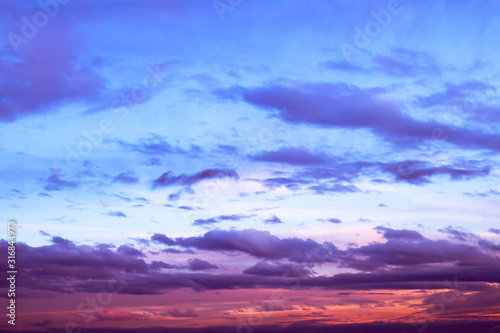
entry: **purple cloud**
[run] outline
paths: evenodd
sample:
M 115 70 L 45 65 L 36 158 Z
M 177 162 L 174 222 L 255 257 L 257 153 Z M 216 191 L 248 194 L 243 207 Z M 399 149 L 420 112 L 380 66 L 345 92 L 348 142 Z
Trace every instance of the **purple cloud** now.
M 190 186 L 205 180 L 218 179 L 228 178 L 238 180 L 239 178 L 238 174 L 234 170 L 230 169 L 207 169 L 202 171 L 195 174 L 189 175 L 183 174 L 176 176 L 170 171 L 163 174 L 154 181 L 153 187 L 162 187 L 178 185 L 186 186 Z
M 219 267 L 204 260 L 198 259 L 199 258 L 195 258 L 193 259 L 189 259 L 188 262 L 188 269 L 192 271 L 208 270 L 213 269 L 218 269 Z
M 436 140 L 445 141 L 464 148 L 488 149 L 496 151 L 500 150 L 500 135 L 477 130 L 458 127 L 431 120 L 426 121 L 414 119 L 408 115 L 401 112 L 396 104 L 385 98 L 380 97 L 385 91 L 379 88 L 361 88 L 343 83 L 304 83 L 296 82 L 288 84 L 277 83 L 252 89 L 240 87 L 234 87 L 218 93 L 218 97 L 235 100 L 239 96 L 247 103 L 271 111 L 285 121 L 292 124 L 306 124 L 321 127 L 327 127 L 353 129 L 367 129 L 387 140 L 401 146 L 414 145 L 414 141 L 427 141 Z

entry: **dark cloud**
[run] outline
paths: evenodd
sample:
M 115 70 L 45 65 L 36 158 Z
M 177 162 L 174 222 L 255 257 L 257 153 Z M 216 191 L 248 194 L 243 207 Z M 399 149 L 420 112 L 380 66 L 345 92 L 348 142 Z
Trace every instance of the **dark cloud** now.
M 463 128 L 430 120 L 417 120 L 400 111 L 397 105 L 389 99 L 380 97 L 386 92 L 379 88 L 361 88 L 343 83 L 305 83 L 296 82 L 287 84 L 277 83 L 255 88 L 234 87 L 218 94 L 219 97 L 234 100 L 240 97 L 247 103 L 267 110 L 272 112 L 288 123 L 295 124 L 305 124 L 327 128 L 366 129 L 391 142 L 403 147 L 414 146 L 416 141 L 421 143 L 434 140 L 445 141 L 460 147 L 486 149 L 496 151 L 500 150 L 500 135 L 496 133 L 488 133 L 473 129 Z M 386 64 L 386 68 L 399 66 Z M 400 73 L 405 71 L 404 67 L 399 70 Z
M 500 195 L 500 191 L 495 190 L 493 189 L 488 190 L 490 191 L 484 192 L 479 192 L 471 193 L 467 192 L 463 194 L 465 195 L 475 197 L 488 197 L 494 195 Z
M 358 248 L 350 249 L 349 253 L 354 257 L 348 258 L 343 262 L 348 266 L 360 270 L 372 271 L 389 265 L 406 266 L 410 266 L 426 264 L 447 263 L 451 263 L 461 266 L 481 266 L 500 265 L 500 260 L 482 252 L 476 247 L 465 245 L 452 243 L 446 240 L 436 240 L 423 239 L 417 240 L 414 234 L 411 239 L 401 238 L 401 234 L 397 234 L 396 238 L 391 238 L 385 243 L 381 243 L 375 242 Z M 363 259 L 357 258 L 362 255 Z M 407 233 L 404 237 L 408 237 Z
M 169 248 L 161 250 L 162 252 L 172 254 L 197 254 L 192 250 L 188 249 L 184 250 L 181 250 L 172 248 Z
M 195 258 L 193 259 L 189 259 L 188 262 L 188 269 L 192 271 L 208 270 L 213 269 L 218 269 L 219 267 L 204 260 L 198 259 L 199 258 Z
M 204 219 L 196 219 L 193 223 L 193 225 L 198 226 L 203 225 L 207 225 L 212 224 L 219 223 L 219 221 L 217 218 L 213 217 L 212 218 Z
M 388 239 L 394 239 L 417 240 L 424 240 L 425 238 L 418 232 L 413 230 L 401 229 L 398 230 L 396 229 L 387 228 L 382 226 L 378 226 L 373 229 L 375 230 L 382 234 L 383 234 L 384 238 Z
M 158 271 L 162 269 L 178 269 L 179 267 L 175 265 L 173 265 L 160 261 L 152 261 L 149 267 L 152 271 Z
M 33 323 L 31 326 L 34 327 L 47 327 L 52 325 L 54 321 L 46 319 L 45 320 L 38 322 Z
M 353 193 L 358 192 L 361 190 L 359 188 L 353 185 L 333 184 L 317 184 L 319 185 L 314 185 L 309 187 L 309 189 L 313 191 L 314 193 L 324 195 L 322 194 L 331 193 Z
M 124 255 L 135 256 L 140 257 L 144 257 L 144 254 L 140 251 L 136 249 L 133 247 L 126 245 L 122 245 L 117 248 L 117 253 Z
M 226 154 L 233 155 L 237 155 L 239 151 L 239 148 L 233 145 L 218 144 L 217 147 L 218 151 Z
M 175 241 L 163 234 L 155 233 L 151 238 L 152 241 L 157 243 L 161 243 L 167 245 L 175 245 L 176 243 Z
M 265 262 L 258 262 L 257 264 L 244 270 L 243 273 L 246 274 L 254 275 L 287 277 L 294 276 L 303 277 L 311 275 L 312 273 L 311 269 L 302 265 L 298 264 L 282 264 L 284 263 L 273 264 Z
M 62 179 L 61 180 L 61 175 L 59 170 L 53 169 L 51 169 L 51 175 L 45 180 L 45 184 L 44 189 L 48 191 L 60 191 L 64 189 L 71 189 L 76 187 L 80 184 L 76 181 L 70 181 Z
M 67 247 L 73 247 L 76 245 L 71 241 L 58 236 L 54 236 L 51 241 L 55 244 L 60 246 Z
M 500 325 L 500 321 L 465 320 L 462 318 L 457 318 L 453 321 L 447 320 L 439 320 L 437 315 L 430 324 L 423 326 L 425 324 L 416 322 L 408 323 L 399 322 L 389 323 L 380 321 L 376 321 L 367 323 L 331 324 L 326 321 L 315 319 L 295 321 L 280 325 L 258 325 L 258 333 L 301 333 L 305 332 L 324 333 L 351 333 L 355 332 L 374 333 L 396 333 L 417 331 L 425 326 L 425 332 L 430 333 L 457 332 L 462 333 L 495 332 Z M 203 328 L 203 333 L 223 333 L 241 330 L 241 326 L 212 326 Z M 201 330 L 198 328 L 172 327 L 164 327 L 161 332 L 168 333 L 194 333 Z M 120 328 L 106 327 L 108 328 L 93 328 L 85 329 L 92 333 L 123 333 L 124 329 Z M 137 329 L 131 328 L 127 328 L 127 333 L 157 333 L 159 328 L 143 328 Z M 25 333 L 36 333 L 39 331 L 27 331 L 26 329 Z M 64 327 L 57 330 L 64 331 Z
M 284 155 L 282 150 L 264 152 L 254 156 L 266 157 L 266 161 L 304 167 L 285 177 L 268 178 L 260 181 L 265 186 L 272 189 L 283 186 L 291 190 L 299 190 L 305 185 L 316 194 L 337 193 L 350 193 L 357 192 L 361 190 L 350 183 L 362 176 L 366 176 L 374 178 L 384 174 L 391 176 L 392 180 L 398 182 L 404 182 L 416 185 L 430 184 L 433 177 L 446 176 L 452 180 L 466 180 L 489 175 L 492 168 L 483 161 L 458 161 L 453 164 L 445 165 L 436 165 L 430 162 L 415 160 L 405 160 L 393 162 L 378 162 L 360 161 L 350 162 L 338 157 L 328 157 L 324 154 L 313 154 L 305 150 L 286 149 Z
M 281 219 L 275 215 L 271 215 L 273 216 L 269 218 L 264 221 L 264 223 L 269 224 L 279 224 L 283 223 Z
M 500 235 L 500 229 L 495 228 L 491 228 L 489 229 L 488 230 L 488 231 L 495 234 Z
M 164 187 L 177 185 L 186 186 L 190 186 L 205 180 L 217 179 L 221 179 L 226 178 L 237 180 L 240 178 L 234 169 L 207 169 L 194 174 L 187 175 L 185 174 L 181 174 L 176 176 L 170 171 L 163 174 L 153 182 L 153 187 Z
M 144 239 L 139 237 L 135 238 L 129 238 L 133 240 L 138 243 L 136 244 L 142 245 L 149 246 L 150 243 L 148 239 Z
M 2 81 L 0 85 L 0 122 L 10 122 L 26 116 L 57 111 L 61 103 L 75 103 L 82 102 L 86 104 L 91 104 L 99 101 L 106 88 L 106 80 L 98 72 L 94 66 L 82 63 L 80 58 L 83 50 L 81 43 L 77 43 L 74 38 L 71 25 L 63 20 L 50 20 L 52 21 L 37 33 L 35 37 L 16 46 L 17 52 L 9 47 L 3 50 L 3 59 L 0 65 L 0 71 L 2 75 Z M 18 33 L 22 40 L 20 25 L 12 27 L 11 33 Z M 27 12 L 22 11 L 13 17 L 22 17 Z M 27 13 L 33 14 L 39 8 L 35 7 Z M 12 20 L 6 20 L 6 24 Z
M 167 311 L 167 314 L 173 317 L 180 318 L 192 318 L 199 317 L 199 315 L 192 309 L 185 309 L 184 311 L 176 309 L 172 309 Z
M 494 251 L 500 251 L 500 244 L 494 244 L 493 242 L 486 240 L 482 239 L 478 241 L 478 245 L 483 248 L 486 249 Z
M 202 237 L 176 238 L 177 245 L 197 248 L 205 250 L 226 252 L 237 251 L 261 258 L 290 260 L 298 263 L 261 263 L 249 268 L 242 274 L 222 274 L 165 272 L 161 269 L 175 269 L 179 267 L 161 262 L 153 262 L 149 265 L 135 255 L 129 255 L 130 249 L 113 251 L 111 245 L 99 244 L 94 246 L 76 245 L 66 240 L 48 246 L 32 247 L 20 242 L 16 245 L 18 257 L 23 264 L 19 276 L 19 286 L 23 288 L 67 293 L 84 292 L 95 292 L 105 287 L 111 279 L 127 280 L 127 284 L 122 293 L 140 295 L 153 295 L 180 288 L 191 288 L 195 290 L 208 290 L 246 288 L 297 288 L 317 288 L 337 290 L 396 289 L 445 289 L 465 287 L 480 291 L 486 285 L 477 283 L 497 283 L 500 272 L 500 259 L 482 251 L 477 247 L 451 243 L 445 240 L 416 240 L 390 239 L 385 243 L 375 243 L 341 252 L 329 243 L 319 244 L 313 241 L 294 238 L 281 239 L 268 233 L 254 230 L 232 231 L 210 231 Z M 338 261 L 341 265 L 364 271 L 363 273 L 340 273 L 330 276 L 314 276 L 308 267 L 315 264 Z M 0 240 L 0 250 L 7 254 L 8 243 Z M 0 269 L 6 269 L 6 261 L 0 264 Z M 460 286 L 455 286 L 453 281 L 459 280 Z M 194 261 L 195 266 L 200 262 Z
M 82 245 L 76 245 L 71 241 L 57 236 L 52 239 L 53 245 L 31 247 L 23 243 L 18 242 L 16 246 L 17 256 L 24 266 L 18 268 L 25 277 L 22 284 L 31 288 L 66 292 L 71 288 L 76 288 L 76 284 L 70 287 L 68 283 L 70 280 L 105 279 L 113 279 L 113 271 L 128 273 L 144 273 L 148 272 L 147 264 L 136 256 L 112 251 L 108 244 L 99 244 L 94 246 Z M 8 242 L 1 240 L 0 248 L 7 250 Z
M 331 243 L 327 242 L 320 244 L 310 239 L 304 240 L 297 238 L 287 238 L 281 239 L 273 235 L 266 231 L 260 231 L 253 229 L 248 229 L 244 230 L 212 230 L 199 237 L 177 238 L 175 244 L 188 248 L 194 248 L 202 250 L 217 251 L 233 251 L 245 253 L 259 258 L 274 259 L 288 259 L 294 261 L 300 261 L 309 260 L 312 262 L 333 262 L 337 261 L 337 255 L 341 252 Z

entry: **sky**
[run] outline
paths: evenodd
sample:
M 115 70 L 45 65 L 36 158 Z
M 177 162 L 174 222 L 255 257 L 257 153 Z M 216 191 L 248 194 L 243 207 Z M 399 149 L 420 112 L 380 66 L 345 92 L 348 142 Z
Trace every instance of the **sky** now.
M 8 0 L 0 2 L 0 202 L 3 221 L 17 220 L 17 327 L 1 321 L 0 329 L 33 332 L 180 332 L 326 332 L 334 328 L 341 332 L 444 332 L 462 327 L 464 332 L 493 332 L 500 329 L 500 157 L 500 75 L 498 2 L 463 0 L 332 0 L 167 0 L 59 0 L 21 1 Z M 2 272 L 7 272 L 7 231 L 1 233 Z M 2 306 L 7 304 L 7 285 L 2 285 Z

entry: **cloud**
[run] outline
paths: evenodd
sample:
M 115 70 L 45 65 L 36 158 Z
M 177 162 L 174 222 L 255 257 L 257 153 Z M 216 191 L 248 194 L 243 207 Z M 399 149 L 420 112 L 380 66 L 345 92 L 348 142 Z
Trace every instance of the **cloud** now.
M 55 169 L 51 169 L 51 175 L 45 180 L 45 184 L 44 189 L 48 191 L 60 191 L 64 189 L 71 189 L 75 188 L 80 184 L 76 181 L 70 181 L 62 179 L 61 178 L 60 171 Z
M 312 262 L 333 262 L 337 261 L 337 255 L 341 252 L 331 243 L 327 242 L 320 244 L 310 239 L 304 240 L 297 238 L 287 238 L 281 239 L 273 235 L 266 231 L 260 231 L 253 229 L 248 229 L 244 230 L 212 230 L 199 237 L 177 238 L 174 244 L 189 248 L 194 248 L 202 250 L 217 251 L 232 251 L 245 253 L 259 258 L 274 259 L 288 259 L 292 261 L 298 261 L 309 260 Z
M 495 228 L 491 228 L 489 229 L 488 230 L 488 231 L 495 234 L 500 235 L 500 229 Z
M 11 122 L 23 117 L 56 111 L 62 103 L 77 103 L 92 104 L 100 100 L 106 88 L 107 82 L 97 71 L 95 66 L 87 65 L 80 60 L 84 47 L 75 41 L 71 24 L 63 20 L 53 20 L 36 34 L 36 38 L 32 38 L 27 42 L 19 45 L 17 54 L 9 48 L 4 50 L 4 56 L 0 66 L 0 72 L 2 72 L 2 81 L 0 85 L 0 122 Z M 23 17 L 20 12 L 17 17 Z M 18 31 L 18 27 L 11 31 Z
M 413 230 L 401 229 L 400 230 L 388 228 L 382 226 L 378 226 L 373 229 L 383 234 L 384 238 L 389 239 L 387 240 L 394 239 L 415 240 L 415 241 L 424 240 L 425 238 L 418 232 Z
M 217 94 L 221 98 L 235 100 L 239 97 L 247 103 L 269 111 L 276 115 L 286 122 L 293 124 L 305 124 L 325 128 L 365 129 L 401 147 L 414 146 L 416 141 L 422 142 L 435 140 L 447 142 L 463 148 L 490 149 L 488 150 L 499 151 L 500 134 L 490 133 L 474 129 L 463 128 L 443 123 L 433 120 L 418 120 L 400 111 L 396 103 L 383 96 L 385 91 L 379 88 L 361 88 L 344 83 L 315 83 L 293 82 L 287 84 L 277 83 L 255 88 L 233 87 Z
M 496 92 L 495 87 L 479 81 L 467 81 L 459 84 L 446 83 L 444 91 L 434 93 L 425 97 L 418 97 L 418 101 L 419 105 L 425 108 L 436 106 L 464 106 L 467 98 L 471 97 L 474 92 L 485 92 L 489 91 Z
M 134 172 L 128 172 L 124 173 L 121 173 L 113 178 L 113 182 L 117 182 L 121 183 L 130 184 L 138 183 L 139 182 L 139 178 L 135 176 Z
M 264 221 L 264 223 L 269 224 L 279 224 L 283 223 L 282 220 L 275 215 L 271 215 L 273 216 L 269 218 Z
M 493 242 L 486 240 L 482 239 L 478 241 L 478 245 L 483 248 L 486 249 L 494 251 L 500 251 L 500 244 L 494 244 Z
M 455 227 L 449 226 L 444 229 L 440 229 L 437 231 L 448 234 L 454 239 L 465 241 L 470 237 L 476 236 L 472 233 L 466 232 L 463 228 L 459 227 L 453 228 Z
M 223 273 L 215 275 L 203 272 L 189 273 L 161 271 L 164 269 L 177 269 L 179 267 L 155 260 L 149 265 L 135 255 L 128 254 L 129 250 L 112 251 L 113 246 L 108 244 L 86 245 L 68 245 L 68 241 L 46 246 L 34 247 L 18 242 L 16 250 L 23 263 L 19 276 L 19 286 L 28 290 L 43 290 L 64 293 L 92 292 L 106 287 L 110 280 L 117 279 L 128 281 L 121 293 L 139 295 L 157 295 L 173 289 L 190 288 L 197 290 L 209 290 L 247 288 L 295 288 L 299 276 L 301 289 L 318 288 L 335 290 L 400 289 L 452 289 L 454 280 L 473 290 L 480 290 L 485 285 L 477 282 L 496 283 L 500 272 L 500 260 L 477 247 L 451 243 L 445 240 L 416 240 L 390 239 L 385 243 L 373 243 L 357 248 L 350 248 L 346 251 L 339 251 L 331 244 L 293 238 L 280 239 L 266 232 L 248 231 L 210 231 L 202 237 L 182 238 L 175 239 L 179 246 L 187 245 L 204 250 L 226 252 L 237 251 L 265 259 L 282 259 L 296 261 L 296 263 L 259 263 L 244 270 L 243 274 Z M 335 261 L 342 267 L 348 267 L 365 272 L 359 273 L 341 273 L 315 276 L 308 266 Z M 1 240 L 0 249 L 7 251 L 8 242 Z M 192 261 L 194 266 L 200 264 L 206 268 L 206 263 Z M 6 262 L 0 264 L 0 269 L 6 269 Z
M 393 182 L 404 182 L 415 185 L 423 185 L 431 183 L 431 177 L 446 176 L 451 180 L 466 180 L 478 177 L 483 177 L 489 175 L 491 171 L 491 166 L 481 164 L 484 162 L 474 161 L 475 160 L 446 165 L 434 165 L 430 162 L 415 160 L 403 160 L 395 162 L 374 162 L 364 161 L 329 163 L 328 166 L 320 166 L 308 167 L 298 171 L 289 178 L 285 178 L 288 184 L 294 184 L 298 185 L 316 182 L 316 184 L 309 186 L 310 189 L 319 194 L 330 192 L 356 192 L 360 189 L 349 183 L 361 176 L 368 176 L 375 179 L 384 174 L 391 176 Z M 317 183 L 318 180 L 328 180 L 330 183 Z M 263 184 L 270 183 L 270 180 L 266 179 Z
M 152 241 L 154 242 L 163 244 L 168 245 L 175 245 L 176 243 L 175 241 L 163 234 L 155 233 L 151 238 Z
M 422 239 L 418 240 L 418 236 L 413 235 L 409 238 L 401 238 L 401 233 L 395 238 L 391 238 L 385 243 L 374 242 L 349 251 L 351 258 L 347 257 L 344 263 L 348 266 L 360 270 L 364 270 L 371 271 L 392 265 L 403 266 L 411 266 L 427 264 L 446 263 L 451 263 L 461 266 L 482 266 L 496 265 L 500 264 L 499 259 L 488 255 L 480 251 L 479 248 L 467 245 L 452 243 L 446 240 L 436 240 Z M 362 255 L 363 259 L 357 258 Z
M 259 262 L 253 266 L 248 268 L 243 271 L 244 274 L 254 275 L 287 277 L 294 276 L 303 277 L 311 275 L 312 271 L 308 268 L 302 265 L 296 264 L 281 264 L 283 263 L 273 264 L 265 262 Z
M 167 314 L 173 317 L 180 318 L 192 318 L 199 317 L 199 315 L 192 309 L 185 309 L 184 311 L 176 309 L 172 309 L 167 311 Z
M 76 245 L 71 241 L 58 236 L 54 236 L 51 241 L 55 244 L 60 246 L 67 247 L 73 247 Z
M 148 265 L 136 256 L 113 251 L 110 245 L 100 244 L 94 246 L 84 245 L 75 245 L 72 241 L 56 236 L 52 240 L 53 244 L 37 247 L 31 247 L 19 241 L 16 247 L 18 256 L 23 260 L 24 266 L 20 269 L 25 277 L 22 281 L 23 285 L 44 290 L 50 290 L 62 292 L 67 292 L 69 287 L 68 283 L 71 279 L 82 280 L 92 279 L 96 280 L 113 278 L 113 271 L 128 273 L 148 273 Z M 8 245 L 6 241 L 0 240 L 0 248 L 7 250 Z
M 154 181 L 153 187 L 164 187 L 177 185 L 186 186 L 190 186 L 205 180 L 220 179 L 227 178 L 237 180 L 240 178 L 234 169 L 206 169 L 197 173 L 189 175 L 183 174 L 176 176 L 170 171 L 163 174 Z
M 117 253 L 124 255 L 142 257 L 144 257 L 144 254 L 140 251 L 130 246 L 126 245 L 122 245 L 117 248 Z
M 327 222 L 331 223 L 338 224 L 342 222 L 340 219 L 336 218 L 330 218 L 326 219 L 318 219 L 318 221 L 323 222 Z
M 152 271 L 158 271 L 162 269 L 178 269 L 179 267 L 175 265 L 173 265 L 160 261 L 152 261 L 149 267 Z
M 193 225 L 198 226 L 203 225 L 207 225 L 212 224 L 219 223 L 219 220 L 217 218 L 213 217 L 212 218 L 204 219 L 198 219 L 193 222 Z
M 120 211 L 109 211 L 105 214 L 107 215 L 115 217 L 119 217 L 126 218 L 127 216 L 126 214 Z
M 189 259 L 188 262 L 188 269 L 192 271 L 208 270 L 213 269 L 218 269 L 219 267 L 204 260 L 198 259 L 199 258 L 195 258 L 193 259 Z
M 45 319 L 45 320 L 38 322 L 33 323 L 31 326 L 34 327 L 47 327 L 52 325 L 53 323 L 53 321 L 48 319 Z

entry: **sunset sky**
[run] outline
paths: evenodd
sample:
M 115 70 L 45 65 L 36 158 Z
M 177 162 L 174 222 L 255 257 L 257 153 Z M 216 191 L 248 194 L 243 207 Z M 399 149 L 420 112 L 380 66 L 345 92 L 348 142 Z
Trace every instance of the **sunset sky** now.
M 6 231 L 8 219 L 17 219 L 17 323 L 15 329 L 3 319 L 0 329 L 30 332 L 150 332 L 214 332 L 327 332 L 334 327 L 341 332 L 447 332 L 462 326 L 464 332 L 500 332 L 500 98 L 500 22 L 498 1 L 448 0 L 268 0 L 55 0 L 25 1 L 0 1 L 0 204 Z M 7 271 L 5 230 L 1 235 L 2 271 Z M 2 285 L 2 307 L 8 302 L 6 287 Z

